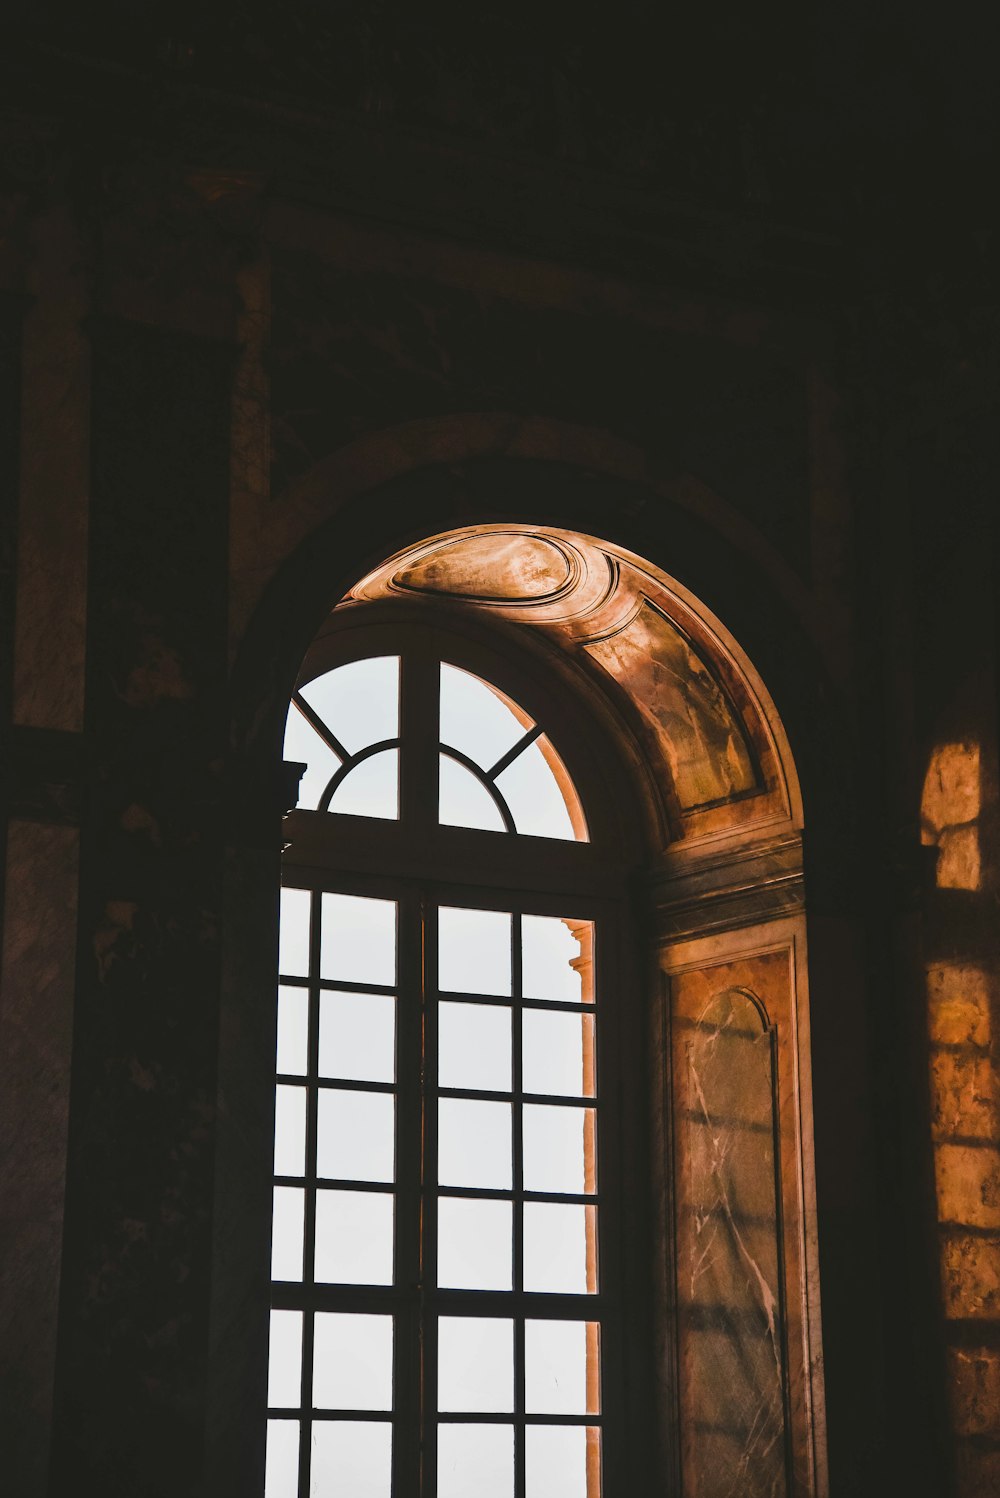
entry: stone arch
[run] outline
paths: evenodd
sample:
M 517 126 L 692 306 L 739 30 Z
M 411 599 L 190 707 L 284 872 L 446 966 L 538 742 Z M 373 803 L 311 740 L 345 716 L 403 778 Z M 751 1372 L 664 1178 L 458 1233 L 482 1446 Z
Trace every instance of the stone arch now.
M 811 823 L 813 845 L 819 844 L 817 810 L 834 843 L 842 842 L 852 806 L 850 725 L 836 707 L 839 696 L 821 646 L 813 600 L 799 579 L 751 525 L 694 478 L 666 483 L 648 475 L 642 454 L 616 439 L 567 424 L 486 414 L 416 422 L 365 438 L 331 455 L 282 495 L 268 500 L 253 525 L 232 537 L 230 635 L 233 645 L 231 742 L 246 773 L 265 776 L 277 730 L 273 704 L 286 700 L 294 670 L 329 609 L 370 570 L 406 547 L 467 523 L 547 524 L 604 538 L 634 555 L 667 564 L 672 593 L 722 619 L 761 668 L 773 700 L 766 715 L 781 721 L 786 742 L 791 741 L 802 797 L 818 787 Z
M 637 510 L 658 502 L 686 513 L 735 546 L 810 633 L 815 633 L 812 602 L 799 577 L 754 525 L 695 474 L 666 477 L 654 471 L 642 450 L 604 431 L 554 419 L 503 412 L 471 412 L 411 421 L 366 435 L 327 455 L 280 493 L 258 502 L 257 512 L 234 538 L 232 624 L 237 637 L 246 627 L 270 579 L 284 563 L 343 507 L 422 468 L 435 467 L 448 471 L 484 460 L 552 464 L 615 481 Z

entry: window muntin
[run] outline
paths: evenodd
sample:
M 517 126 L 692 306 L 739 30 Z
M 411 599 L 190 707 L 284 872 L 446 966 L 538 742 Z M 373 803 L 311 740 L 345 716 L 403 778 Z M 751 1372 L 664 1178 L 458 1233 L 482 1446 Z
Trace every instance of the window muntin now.
M 269 1498 L 323 1494 L 327 1473 L 353 1473 L 351 1492 L 391 1495 L 393 1463 L 408 1460 L 402 1427 L 418 1401 L 411 1371 L 399 1355 L 417 1322 L 423 1346 L 422 1380 L 437 1396 L 423 1414 L 424 1493 L 457 1492 L 478 1452 L 486 1467 L 474 1487 L 507 1498 L 596 1498 L 600 1490 L 600 1299 L 597 1122 L 602 1106 L 598 1088 L 592 921 L 427 901 L 415 922 L 399 920 L 400 902 L 331 891 L 285 888 L 282 903 L 293 930 L 282 946 L 297 971 L 280 973 L 272 1263 L 275 1307 L 272 1311 L 266 1492 Z M 420 1133 L 419 1180 L 401 1180 L 397 1166 L 416 1127 Z M 419 1008 L 418 1023 L 394 1021 L 400 1005 Z M 400 1076 L 424 1080 L 400 1103 Z M 407 1273 L 415 1263 L 424 1266 L 418 1291 Z
M 349 662 L 313 679 L 293 695 L 286 722 L 284 759 L 305 765 L 299 788 L 299 803 L 307 808 L 392 820 L 399 818 L 400 657 L 380 656 Z
M 492 685 L 462 668 L 441 662 L 438 686 L 438 819 L 440 824 L 489 831 L 505 831 L 563 840 L 587 840 L 584 818 L 564 766 L 547 736 L 528 714 Z M 294 694 L 286 722 L 284 759 L 304 765 L 298 792 L 302 808 L 398 821 L 400 814 L 401 753 L 408 752 L 400 732 L 401 671 L 407 664 L 397 656 L 374 656 L 340 665 L 314 678 Z
M 390 854 L 383 874 L 360 883 L 350 875 L 352 837 L 363 850 L 364 831 L 323 818 L 331 860 L 309 859 L 313 872 L 288 873 L 282 899 L 277 1038 L 272 1282 L 273 1326 L 266 1480 L 268 1498 L 311 1498 L 349 1483 L 351 1495 L 495 1493 L 497 1498 L 598 1498 L 606 1415 L 601 1410 L 601 1372 L 610 1308 L 599 1246 L 606 1210 L 596 1167 L 606 1105 L 598 1090 L 593 914 L 579 897 L 539 896 L 537 855 L 525 869 L 530 902 L 436 887 L 432 853 L 426 879 L 412 875 L 412 855 L 430 824 L 449 825 L 441 767 L 467 772 L 500 819 L 491 828 L 544 835 L 528 792 L 511 810 L 499 786 L 533 751 L 544 773 L 544 797 L 557 797 L 562 823 L 552 838 L 586 842 L 586 828 L 574 787 L 540 727 L 508 697 L 463 668 L 404 655 L 370 658 L 383 703 L 352 736 L 336 720 L 363 687 L 365 660 L 335 667 L 297 693 L 290 711 L 285 752 L 303 751 L 311 807 L 335 812 L 351 776 L 391 750 L 397 757 L 393 805 L 375 810 L 405 854 L 411 877 L 393 882 Z M 475 879 L 478 830 L 472 817 L 457 825 Z

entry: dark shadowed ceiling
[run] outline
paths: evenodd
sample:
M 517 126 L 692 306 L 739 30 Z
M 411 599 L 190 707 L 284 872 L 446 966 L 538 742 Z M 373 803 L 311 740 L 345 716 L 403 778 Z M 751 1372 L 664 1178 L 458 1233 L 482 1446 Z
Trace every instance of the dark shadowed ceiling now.
M 61 3 L 28 7 L 23 1 L 23 40 L 1 63 L 11 103 L 22 100 L 57 118 L 69 107 L 113 134 L 132 111 L 172 136 L 178 150 L 229 157 L 231 166 L 291 179 L 296 156 L 313 194 L 324 156 L 345 200 L 394 195 L 383 169 L 351 179 L 321 142 L 325 131 L 354 132 L 353 160 L 380 142 L 382 160 L 405 138 L 400 174 L 432 170 L 458 226 L 471 215 L 484 179 L 523 183 L 520 211 L 514 189 L 502 216 L 512 239 L 594 259 L 600 235 L 587 229 L 587 205 L 636 247 L 666 236 L 675 259 L 710 260 L 718 273 L 734 275 L 748 255 L 772 269 L 823 275 L 842 262 L 841 242 L 867 265 L 886 258 L 951 256 L 970 232 L 989 225 L 994 101 L 986 40 L 935 9 L 862 3 L 673 5 L 656 0 L 572 4 L 567 0 L 427 0 L 231 0 L 207 4 Z M 572 206 L 580 221 L 565 244 L 532 205 L 533 186 L 542 200 L 554 191 L 553 219 L 566 220 Z M 729 232 L 692 225 L 685 214 L 730 215 Z

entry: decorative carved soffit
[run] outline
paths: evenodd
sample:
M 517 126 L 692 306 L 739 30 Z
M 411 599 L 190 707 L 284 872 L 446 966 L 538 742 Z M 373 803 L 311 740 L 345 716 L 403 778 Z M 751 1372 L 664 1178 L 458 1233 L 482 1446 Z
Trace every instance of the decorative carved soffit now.
M 343 603 L 398 599 L 447 599 L 493 616 L 539 627 L 597 679 L 640 744 L 645 760 L 671 788 L 673 835 L 687 841 L 757 828 L 770 834 L 799 823 L 795 788 L 784 768 L 790 761 L 779 725 L 761 684 L 733 640 L 678 585 L 633 555 L 608 544 L 565 531 L 500 525 L 473 527 L 438 536 L 397 555 L 357 584 Z

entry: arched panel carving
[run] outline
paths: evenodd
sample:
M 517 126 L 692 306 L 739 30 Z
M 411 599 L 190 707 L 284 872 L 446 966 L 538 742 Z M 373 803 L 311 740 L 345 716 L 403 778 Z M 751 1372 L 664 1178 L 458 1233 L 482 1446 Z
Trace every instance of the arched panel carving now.
M 667 1098 L 672 1146 L 669 1174 L 675 1248 L 668 1275 L 677 1328 L 675 1380 L 678 1413 L 677 1462 L 683 1498 L 791 1498 L 825 1491 L 820 1410 L 822 1376 L 818 1348 L 818 1315 L 810 1150 L 807 1119 L 810 1099 L 807 1014 L 804 1006 L 801 919 L 797 918 L 676 944 L 661 959 L 667 978 Z
M 603 667 L 633 699 L 669 768 L 680 809 L 686 812 L 762 789 L 744 729 L 732 701 L 693 646 L 659 608 L 644 597 L 631 618 L 617 631 L 587 644 L 587 653 Z
M 677 1042 L 676 1103 L 679 1172 L 677 1176 L 679 1344 L 680 1376 L 692 1410 L 683 1427 L 683 1465 L 692 1491 L 706 1498 L 723 1498 L 737 1490 L 747 1498 L 782 1498 L 786 1491 L 784 1448 L 784 1320 L 781 1308 L 778 1196 L 776 1186 L 775 1039 L 758 1003 L 747 991 L 732 988 L 716 993 L 702 1006 L 681 1003 L 675 1016 Z
M 457 539 L 449 545 L 432 547 L 398 570 L 390 581 L 395 590 L 420 594 L 441 594 L 472 603 L 532 607 L 559 599 L 574 588 L 580 577 L 575 554 L 549 538 L 514 532 L 480 535 Z

